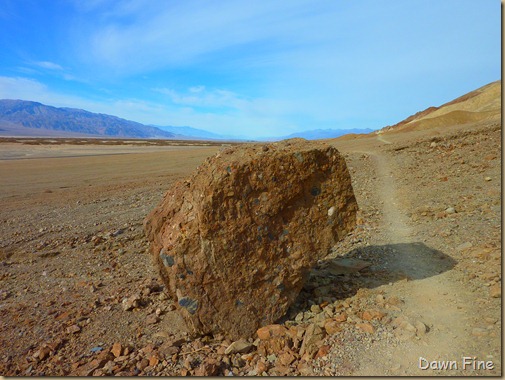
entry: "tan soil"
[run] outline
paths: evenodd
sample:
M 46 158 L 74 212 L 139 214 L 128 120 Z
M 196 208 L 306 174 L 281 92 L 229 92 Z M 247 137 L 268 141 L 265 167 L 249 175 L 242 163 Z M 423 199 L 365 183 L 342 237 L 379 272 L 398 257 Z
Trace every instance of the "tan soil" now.
M 164 375 L 197 374 L 196 369 L 210 357 L 223 362 L 221 374 L 254 374 L 255 363 L 264 361 L 267 374 L 364 375 L 501 375 L 501 297 L 493 297 L 501 283 L 501 129 L 498 123 L 484 123 L 443 128 L 330 141 L 346 156 L 362 220 L 354 233 L 335 247 L 333 255 L 368 260 L 372 266 L 355 274 L 323 279 L 319 266 L 283 323 L 287 325 L 304 325 L 294 319 L 301 313 L 307 315 L 320 300 L 314 296 L 325 282 L 334 286 L 334 308 L 350 316 L 335 333 L 325 338 L 326 349 L 309 363 L 298 358 L 289 366 L 269 365 L 275 358 L 264 359 L 255 354 L 226 354 L 219 348 L 232 343 L 215 338 L 191 339 L 163 291 L 150 258 L 142 229 L 142 220 L 159 201 L 172 182 L 187 175 L 208 156 L 218 151 L 220 147 L 188 147 L 176 150 L 156 151 L 113 155 L 0 160 L 0 254 L 0 373 L 7 375 L 64 375 L 75 374 Z M 429 332 L 404 338 L 394 324 L 397 317 L 424 322 Z M 460 368 L 451 370 L 420 370 L 419 359 L 457 361 Z M 461 360 L 465 355 L 495 363 L 492 370 L 461 369 Z M 110 351 L 115 342 L 129 349 L 111 362 L 112 368 L 100 361 L 100 352 Z M 178 353 L 161 355 L 165 343 L 185 339 Z M 123 299 L 139 293 L 139 303 L 134 310 L 124 311 Z M 366 323 L 365 311 L 379 308 L 384 318 Z M 0 145 L 3 156 L 17 149 L 12 143 Z M 151 352 L 161 356 L 158 364 Z M 65 146 L 67 156 L 73 149 Z M 97 155 L 104 147 L 95 147 Z

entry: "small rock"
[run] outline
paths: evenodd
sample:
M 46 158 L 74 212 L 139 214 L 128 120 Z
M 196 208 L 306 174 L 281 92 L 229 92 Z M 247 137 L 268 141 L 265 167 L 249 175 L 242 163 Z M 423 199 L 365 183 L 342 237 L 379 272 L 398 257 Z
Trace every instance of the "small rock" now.
M 160 362 L 159 358 L 157 357 L 159 356 L 153 355 L 149 358 L 149 366 L 154 367 Z
M 300 349 L 300 355 L 302 356 L 307 353 L 311 359 L 321 345 L 323 337 L 324 339 L 325 332 L 319 326 L 315 324 L 311 324 L 307 329 Z
M 266 357 L 269 362 L 272 363 L 276 361 L 277 360 L 277 356 L 275 354 L 271 354 Z
M 250 351 L 253 347 L 253 344 L 248 342 L 242 339 L 234 342 L 226 348 L 225 353 L 226 355 L 236 353 L 246 353 Z
M 329 352 L 331 348 L 332 347 L 328 345 L 324 345 L 322 346 L 321 346 L 315 356 L 315 359 L 325 357 Z
M 123 299 L 122 304 L 124 310 L 127 311 L 131 310 L 140 306 L 140 296 L 135 294 L 128 298 Z
M 363 331 L 371 334 L 374 333 L 374 329 L 372 325 L 369 323 L 359 323 L 355 326 Z
M 493 179 L 490 177 L 485 177 L 485 179 L 484 177 L 485 181 L 490 181 Z
M 217 363 L 207 361 L 200 364 L 200 365 L 195 371 L 194 375 L 197 376 L 203 377 L 204 376 L 214 376 L 218 375 L 219 369 Z
M 374 319 L 378 319 L 379 320 L 384 317 L 384 314 L 381 312 L 377 310 L 366 310 L 363 314 L 362 319 L 368 321 L 370 321 Z
M 51 351 L 49 348 L 44 346 L 45 347 L 41 347 L 38 351 L 35 352 L 34 357 L 40 359 L 38 360 L 43 360 L 47 357 L 48 357 Z
M 99 352 L 103 350 L 103 347 L 97 346 L 96 346 L 92 348 L 91 349 L 90 351 L 94 353 Z
M 316 314 L 321 312 L 322 310 L 320 306 L 318 305 L 312 305 L 310 309 L 311 311 L 312 312 Z
M 346 313 L 347 312 L 343 312 L 335 316 L 335 321 L 340 322 L 344 322 L 346 321 L 348 317 Z
M 283 366 L 288 366 L 296 360 L 296 358 L 294 354 L 290 351 L 286 351 L 288 352 L 283 352 L 280 354 L 279 355 L 277 359 L 279 363 Z
M 117 358 L 117 357 L 121 356 L 122 348 L 121 344 L 117 342 L 115 343 L 114 343 L 112 348 L 110 352 Z
M 137 361 L 136 368 L 137 368 L 142 371 L 149 365 L 149 360 L 148 360 L 145 358 L 138 362 Z
M 488 334 L 488 330 L 484 328 L 474 328 L 472 331 L 472 335 L 475 336 L 480 337 L 489 335 Z
M 186 342 L 186 339 L 184 338 L 175 338 L 167 342 L 166 343 L 167 346 L 180 347 Z
M 494 324 L 498 322 L 498 319 L 493 317 L 485 317 L 484 320 L 488 323 Z
M 117 230 L 110 235 L 114 237 L 115 237 L 123 233 L 124 231 L 124 229 L 119 229 Z
M 427 330 L 428 330 L 426 325 L 422 322 L 420 321 L 416 321 L 415 324 L 416 332 L 418 336 L 422 336 L 426 334 Z
M 411 323 L 404 321 L 406 322 L 402 323 L 400 327 L 406 331 L 417 332 L 417 330 L 415 326 L 414 327 Z
M 95 369 L 97 369 L 100 365 L 100 361 L 95 359 L 88 363 L 87 363 L 81 367 L 78 368 L 77 376 L 85 377 L 91 375 Z
M 366 261 L 354 258 L 337 258 L 328 262 L 326 269 L 330 274 L 336 275 L 349 274 L 358 272 L 372 265 L 371 263 Z
M 399 339 L 403 341 L 406 341 L 411 339 L 415 337 L 416 336 L 416 332 L 402 329 L 397 329 L 394 331 L 394 335 Z
M 259 361 L 258 362 L 256 366 L 256 370 L 257 374 L 261 374 L 266 371 L 268 370 L 268 368 L 267 364 L 262 361 L 263 359 Z
M 72 334 L 73 334 L 77 333 L 81 331 L 81 328 L 77 325 L 72 325 L 67 328 L 67 333 Z
M 146 320 L 146 324 L 148 324 L 149 325 L 158 323 L 160 319 L 159 318 L 156 314 L 152 314 L 148 316 L 147 316 Z
M 456 213 L 456 211 L 454 207 L 449 207 L 444 211 L 448 214 L 452 214 Z
M 492 285 L 489 290 L 489 293 L 492 298 L 501 298 L 501 284 L 499 283 Z
M 281 325 L 275 324 L 271 324 L 273 325 L 268 325 L 260 328 L 257 331 L 258 338 L 261 340 L 267 340 L 273 337 L 280 337 L 286 335 L 287 331 L 288 331 L 287 328 Z
M 463 251 L 472 247 L 474 245 L 470 242 L 466 242 L 457 246 L 456 249 L 458 251 Z
M 389 298 L 388 298 L 386 302 L 390 305 L 397 306 L 401 303 L 401 301 L 398 297 L 394 296 L 393 296 Z
M 333 335 L 341 331 L 340 324 L 340 323 L 335 320 L 330 320 L 325 323 L 324 328 L 325 329 L 327 334 L 329 335 Z

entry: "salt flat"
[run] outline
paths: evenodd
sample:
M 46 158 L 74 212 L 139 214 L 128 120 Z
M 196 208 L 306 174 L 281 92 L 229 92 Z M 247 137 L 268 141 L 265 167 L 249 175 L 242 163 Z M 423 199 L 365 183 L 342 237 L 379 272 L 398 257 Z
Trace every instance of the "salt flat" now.
M 96 156 L 139 153 L 150 153 L 172 151 L 178 151 L 187 149 L 187 146 L 162 146 L 124 145 L 83 145 L 61 144 L 27 145 L 16 143 L 0 143 L 0 160 L 24 159 L 43 158 L 77 157 L 84 156 Z

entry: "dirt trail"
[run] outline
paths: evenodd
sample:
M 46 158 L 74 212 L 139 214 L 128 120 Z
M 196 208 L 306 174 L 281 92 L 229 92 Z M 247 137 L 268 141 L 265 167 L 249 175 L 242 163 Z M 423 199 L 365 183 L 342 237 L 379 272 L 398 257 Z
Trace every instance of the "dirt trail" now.
M 386 270 L 403 274 L 408 280 L 391 283 L 388 292 L 389 296 L 397 296 L 404 301 L 402 308 L 403 314 L 411 321 L 421 321 L 430 329 L 425 336 L 394 347 L 381 345 L 376 349 L 365 351 L 362 356 L 359 370 L 352 374 L 358 376 L 385 375 L 492 375 L 489 370 L 474 370 L 472 360 L 463 366 L 463 357 L 477 357 L 477 360 L 494 360 L 485 346 L 479 345 L 472 333 L 471 321 L 477 319 L 479 311 L 474 305 L 475 296 L 461 284 L 462 280 L 456 271 L 447 269 L 447 262 L 432 254 L 432 250 L 417 238 L 415 228 L 409 225 L 399 194 L 395 177 L 389 157 L 380 151 L 368 149 L 365 153 L 371 157 L 377 174 L 377 191 L 382 204 L 383 221 L 382 230 L 387 243 L 396 245 L 395 254 L 389 262 L 383 265 Z M 430 361 L 448 362 L 452 369 L 442 369 L 443 363 L 437 364 L 438 369 L 420 369 L 427 364 L 426 360 L 420 362 L 420 357 Z M 386 144 L 391 144 L 380 136 L 376 139 Z M 501 370 L 495 365 L 494 374 Z

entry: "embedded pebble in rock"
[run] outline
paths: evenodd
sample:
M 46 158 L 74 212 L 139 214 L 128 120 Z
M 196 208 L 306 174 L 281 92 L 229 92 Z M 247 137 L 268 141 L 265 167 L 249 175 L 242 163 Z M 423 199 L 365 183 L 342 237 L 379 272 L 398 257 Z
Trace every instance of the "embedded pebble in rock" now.
M 270 144 L 251 144 L 226 149 L 205 161 L 191 177 L 178 182 L 169 189 L 160 205 L 149 214 L 144 223 L 151 250 L 167 291 L 176 302 L 191 331 L 196 334 L 223 333 L 233 340 L 252 336 L 259 327 L 272 323 L 284 315 L 299 293 L 313 265 L 328 254 L 331 248 L 356 227 L 357 206 L 345 160 L 335 148 L 326 144 L 302 139 L 292 139 Z

